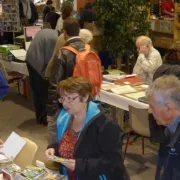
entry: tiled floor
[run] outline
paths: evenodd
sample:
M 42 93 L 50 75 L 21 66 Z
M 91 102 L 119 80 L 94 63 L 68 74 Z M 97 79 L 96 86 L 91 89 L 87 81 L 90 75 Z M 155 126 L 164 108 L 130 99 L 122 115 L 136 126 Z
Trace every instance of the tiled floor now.
M 0 102 L 0 137 L 5 140 L 9 135 L 13 131 L 17 132 L 20 135 L 28 138 L 37 143 L 39 147 L 37 155 L 37 159 L 42 160 L 43 162 L 44 156 L 44 152 L 46 148 L 47 144 L 47 127 L 40 125 L 36 124 L 34 113 L 30 104 L 24 97 L 14 92 L 10 92 L 8 96 L 4 102 Z M 155 168 L 156 161 L 157 145 L 151 144 L 148 139 L 145 142 L 145 154 L 143 157 L 141 154 L 141 139 L 139 138 L 133 145 L 129 145 L 127 156 L 125 162 L 127 168 L 132 180 L 154 180 Z

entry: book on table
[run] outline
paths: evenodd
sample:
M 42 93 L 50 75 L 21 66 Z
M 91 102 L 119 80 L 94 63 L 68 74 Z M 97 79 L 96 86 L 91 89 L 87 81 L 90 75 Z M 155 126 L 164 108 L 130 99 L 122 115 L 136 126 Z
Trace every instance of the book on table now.
M 144 97 L 145 95 L 145 91 L 140 91 L 138 92 L 126 94 L 123 96 L 129 97 L 127 98 L 133 99 L 138 101 L 138 99 Z
M 142 84 L 145 84 L 145 80 L 141 78 L 137 77 L 124 77 L 126 78 L 122 78 L 115 81 L 115 84 L 121 84 L 134 86 Z
M 125 86 L 121 86 L 115 87 L 110 89 L 113 93 L 121 95 L 121 94 L 125 94 L 130 93 L 137 92 L 136 88 L 132 87 L 129 85 L 123 85 Z

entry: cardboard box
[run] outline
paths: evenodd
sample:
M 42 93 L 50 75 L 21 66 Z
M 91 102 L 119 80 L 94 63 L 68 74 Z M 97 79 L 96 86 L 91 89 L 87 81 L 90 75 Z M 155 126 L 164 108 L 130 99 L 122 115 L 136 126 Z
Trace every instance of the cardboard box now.
M 18 36 L 14 38 L 14 44 L 20 46 L 20 48 L 25 49 L 25 39 L 24 35 L 20 35 L 22 36 Z
M 175 3 L 175 10 L 176 12 L 180 12 L 180 3 Z
M 163 48 L 169 49 L 173 46 L 174 42 L 174 39 L 172 38 L 164 37 L 160 37 L 156 36 L 154 39 L 153 44 L 153 46 Z
M 2 53 L 9 54 L 10 52 L 10 50 L 20 49 L 20 46 L 9 44 L 5 45 L 0 45 L 0 53 Z
M 174 21 L 170 20 L 152 20 L 151 23 L 151 29 L 156 32 L 159 32 L 173 34 L 174 32 Z

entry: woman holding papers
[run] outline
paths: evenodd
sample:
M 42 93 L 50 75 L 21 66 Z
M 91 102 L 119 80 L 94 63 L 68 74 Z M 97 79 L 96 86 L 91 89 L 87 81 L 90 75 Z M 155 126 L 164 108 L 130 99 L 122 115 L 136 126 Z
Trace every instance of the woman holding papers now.
M 60 82 L 58 86 L 58 92 L 60 93 L 60 97 L 59 101 L 63 104 L 63 108 L 60 113 L 57 120 L 58 138 L 58 144 L 50 146 L 46 151 L 46 157 L 51 159 L 54 155 L 62 157 L 61 161 L 62 165 L 62 171 L 64 175 L 68 175 L 70 180 L 94 180 L 98 179 L 109 180 L 129 180 L 127 173 L 122 161 L 121 151 L 122 145 L 122 140 L 121 138 L 122 132 L 118 125 L 112 120 L 105 116 L 104 112 L 100 105 L 90 100 L 93 98 L 91 94 L 92 90 L 91 84 L 88 81 L 81 77 L 71 77 L 67 79 Z

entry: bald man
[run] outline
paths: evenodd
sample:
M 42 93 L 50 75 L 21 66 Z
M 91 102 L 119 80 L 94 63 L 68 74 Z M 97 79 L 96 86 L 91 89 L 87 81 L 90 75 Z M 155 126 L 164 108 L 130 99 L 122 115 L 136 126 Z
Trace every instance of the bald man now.
M 139 36 L 136 41 L 136 46 L 139 56 L 138 54 L 138 58 L 133 70 L 133 74 L 137 74 L 137 76 L 144 79 L 146 83 L 147 84 L 151 84 L 152 82 L 153 77 L 154 73 L 158 67 L 162 64 L 162 59 L 160 53 L 153 47 L 151 39 L 147 36 Z

